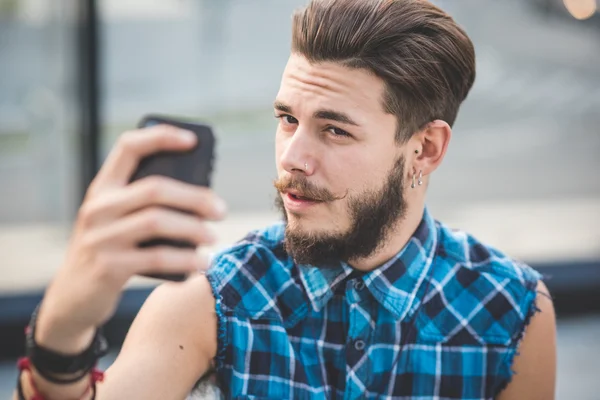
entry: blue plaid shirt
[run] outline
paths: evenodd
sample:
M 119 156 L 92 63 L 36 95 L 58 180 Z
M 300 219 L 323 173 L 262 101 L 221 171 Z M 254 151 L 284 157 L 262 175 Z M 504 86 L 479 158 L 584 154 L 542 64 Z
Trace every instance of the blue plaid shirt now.
M 491 399 L 505 387 L 512 375 L 511 364 L 526 325 L 535 310 L 536 286 L 540 276 L 532 269 L 479 242 L 468 234 L 453 230 L 434 220 L 425 209 L 422 222 L 407 245 L 391 260 L 369 273 L 359 273 L 344 263 L 325 269 L 295 264 L 283 248 L 284 224 L 280 223 L 259 231 L 251 232 L 245 239 L 218 255 L 207 275 L 214 291 L 219 324 L 217 366 L 218 382 L 225 397 L 239 399 Z

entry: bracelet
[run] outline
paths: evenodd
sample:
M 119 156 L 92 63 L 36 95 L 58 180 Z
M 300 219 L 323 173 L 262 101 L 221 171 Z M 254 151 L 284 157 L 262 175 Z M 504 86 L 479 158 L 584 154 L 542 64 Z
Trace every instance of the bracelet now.
M 26 357 L 19 359 L 18 364 L 19 373 L 18 377 L 17 388 L 18 400 L 27 400 L 25 397 L 22 385 L 22 375 L 23 371 L 29 371 L 29 381 L 31 389 L 33 392 L 33 397 L 29 400 L 47 400 L 43 395 L 41 395 L 35 384 L 29 358 Z M 81 399 L 85 400 L 87 395 L 91 390 L 92 394 L 91 400 L 95 400 L 96 396 L 96 382 L 102 382 L 104 378 L 104 373 L 93 366 L 90 376 L 90 384 L 82 394 Z
M 56 384 L 70 384 L 78 381 L 87 375 L 95 366 L 98 359 L 105 355 L 108 351 L 108 345 L 100 329 L 97 329 L 92 342 L 88 348 L 79 354 L 75 355 L 66 355 L 44 348 L 35 342 L 35 331 L 39 304 L 32 315 L 29 326 L 25 329 L 26 337 L 26 354 L 30 362 L 44 379 Z M 57 375 L 74 375 L 68 378 L 58 378 Z

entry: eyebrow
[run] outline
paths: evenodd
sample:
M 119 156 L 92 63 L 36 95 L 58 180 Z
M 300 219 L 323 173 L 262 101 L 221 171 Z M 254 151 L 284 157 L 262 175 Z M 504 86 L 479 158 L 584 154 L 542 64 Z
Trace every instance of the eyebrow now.
M 286 113 L 290 113 L 292 112 L 291 107 L 288 106 L 279 101 L 275 101 L 274 106 L 274 108 L 278 110 Z
M 313 118 L 318 119 L 323 119 L 335 121 L 345 124 L 356 126 L 360 125 L 353 120 L 346 114 L 342 112 L 337 111 L 328 109 L 322 109 L 317 111 L 313 114 Z M 277 100 L 274 104 L 274 108 L 282 112 L 287 113 L 292 113 L 292 108 L 289 106 Z

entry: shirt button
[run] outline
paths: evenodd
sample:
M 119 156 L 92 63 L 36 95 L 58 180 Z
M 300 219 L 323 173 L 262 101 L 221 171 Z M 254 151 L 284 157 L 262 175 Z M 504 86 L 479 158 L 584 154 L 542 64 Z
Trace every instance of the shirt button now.
M 356 282 L 354 286 L 355 290 L 360 291 L 364 289 L 365 285 L 363 281 L 360 280 Z
M 359 339 L 354 342 L 354 346 L 357 351 L 363 351 L 366 346 L 365 342 L 363 340 Z

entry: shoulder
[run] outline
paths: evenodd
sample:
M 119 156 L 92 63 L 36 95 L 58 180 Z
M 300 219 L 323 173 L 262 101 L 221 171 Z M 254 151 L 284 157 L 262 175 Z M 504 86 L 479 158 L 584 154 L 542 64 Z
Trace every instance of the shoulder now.
M 431 293 L 425 295 L 425 309 L 431 310 L 429 314 L 436 316 L 427 318 L 425 325 L 432 335 L 454 344 L 494 344 L 510 346 L 517 342 L 536 308 L 535 302 L 537 289 L 542 275 L 524 263 L 514 259 L 492 246 L 483 243 L 464 231 L 453 230 L 438 222 L 438 237 L 436 251 L 431 274 Z
M 166 282 L 154 289 L 137 314 L 130 328 L 117 358 L 107 371 L 107 384 L 100 385 L 100 392 L 110 398 L 171 398 L 175 397 L 183 398 L 198 379 L 210 370 L 213 358 L 217 355 L 217 319 L 214 312 L 215 301 L 206 278 L 201 275 L 197 275 L 184 282 L 178 283 Z
M 534 315 L 526 329 L 518 349 L 518 353 L 513 354 L 514 359 L 511 363 L 510 377 L 500 389 L 504 389 L 499 396 L 499 400 L 524 398 L 531 399 L 553 399 L 556 385 L 556 366 L 557 362 L 556 349 L 556 318 L 550 294 L 544 283 L 540 282 L 537 289 L 538 293 L 536 302 L 539 312 Z
M 437 258 L 447 264 L 458 264 L 462 267 L 459 272 L 465 275 L 483 275 L 491 279 L 498 279 L 517 283 L 528 289 L 534 289 L 541 277 L 539 273 L 523 262 L 513 258 L 500 250 L 488 244 L 484 243 L 465 231 L 452 229 L 442 223 L 438 223 L 438 238 Z
M 218 253 L 214 258 L 211 267 L 207 273 L 207 277 L 212 285 L 214 294 L 221 303 L 224 311 L 253 318 L 273 318 L 289 320 L 298 307 L 304 306 L 303 295 L 297 269 L 291 258 L 286 252 L 284 246 L 284 226 L 281 222 L 259 230 L 251 231 L 246 237 L 234 245 Z

